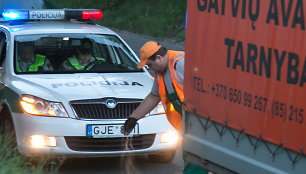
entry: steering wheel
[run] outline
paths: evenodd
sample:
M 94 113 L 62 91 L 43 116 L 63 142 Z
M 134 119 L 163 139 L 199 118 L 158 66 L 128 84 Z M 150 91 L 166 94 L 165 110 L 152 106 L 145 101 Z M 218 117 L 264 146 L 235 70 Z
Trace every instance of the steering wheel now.
M 92 69 L 95 65 L 100 64 L 106 62 L 102 60 L 95 60 L 95 61 L 88 63 L 84 68 L 84 70 L 88 70 Z

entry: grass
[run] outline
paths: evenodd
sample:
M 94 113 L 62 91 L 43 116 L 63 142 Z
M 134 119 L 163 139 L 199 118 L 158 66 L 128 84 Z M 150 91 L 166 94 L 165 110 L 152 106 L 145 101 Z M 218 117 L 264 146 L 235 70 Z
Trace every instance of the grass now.
M 113 0 L 85 0 L 87 1 L 79 0 L 48 0 L 50 1 L 45 0 L 45 6 L 52 8 L 89 8 L 102 9 L 103 13 L 102 20 L 97 22 L 101 25 L 112 28 L 134 32 L 136 33 L 149 35 L 155 37 L 174 38 L 182 42 L 185 38 L 185 20 L 187 1 L 185 0 Z
M 30 157 L 22 156 L 20 155 L 14 147 L 13 142 L 11 138 L 5 137 L 0 136 L 0 174 L 39 174 L 47 172 L 50 173 L 56 173 L 59 166 L 49 165 L 49 161 L 43 160 L 40 161 L 34 165 L 33 162 L 34 159 Z

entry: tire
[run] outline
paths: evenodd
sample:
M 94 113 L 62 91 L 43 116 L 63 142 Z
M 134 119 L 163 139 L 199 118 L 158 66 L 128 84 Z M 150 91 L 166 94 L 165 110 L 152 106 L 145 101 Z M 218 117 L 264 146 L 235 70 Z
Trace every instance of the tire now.
M 11 115 L 8 110 L 9 109 L 4 108 L 1 112 L 0 115 L 0 133 L 2 137 L 2 138 L 7 139 L 10 143 L 11 146 L 17 150 L 17 144 L 15 131 L 13 121 Z
M 176 153 L 176 149 L 173 150 L 165 151 L 160 152 L 156 154 L 154 154 L 148 155 L 149 160 L 154 163 L 170 163 L 174 158 Z

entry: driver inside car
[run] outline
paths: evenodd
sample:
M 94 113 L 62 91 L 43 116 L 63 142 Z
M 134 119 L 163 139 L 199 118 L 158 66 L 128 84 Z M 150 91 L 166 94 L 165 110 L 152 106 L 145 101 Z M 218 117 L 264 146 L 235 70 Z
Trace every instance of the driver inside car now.
M 105 59 L 100 57 L 94 57 L 92 52 L 92 45 L 93 45 L 91 40 L 86 38 L 81 40 L 81 46 L 77 48 L 76 47 L 75 55 L 66 59 L 62 64 L 60 68 L 60 69 L 65 70 L 88 70 L 91 68 L 90 64 L 97 61 L 100 62 L 105 62 Z

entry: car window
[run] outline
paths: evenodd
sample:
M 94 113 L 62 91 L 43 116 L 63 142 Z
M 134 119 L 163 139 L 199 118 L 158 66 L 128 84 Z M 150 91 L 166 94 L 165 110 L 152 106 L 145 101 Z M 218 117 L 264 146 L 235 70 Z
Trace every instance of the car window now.
M 44 34 L 40 35 L 36 34 L 37 35 L 23 35 L 15 36 L 14 66 L 16 74 L 63 73 L 103 73 L 110 72 L 114 73 L 119 72 L 141 72 L 142 70 L 137 68 L 138 63 L 136 58 L 128 48 L 116 36 L 112 35 L 84 34 Z
M 0 67 L 3 67 L 4 65 L 6 54 L 6 46 L 7 42 L 6 41 L 6 37 L 5 33 L 1 32 L 0 33 Z

